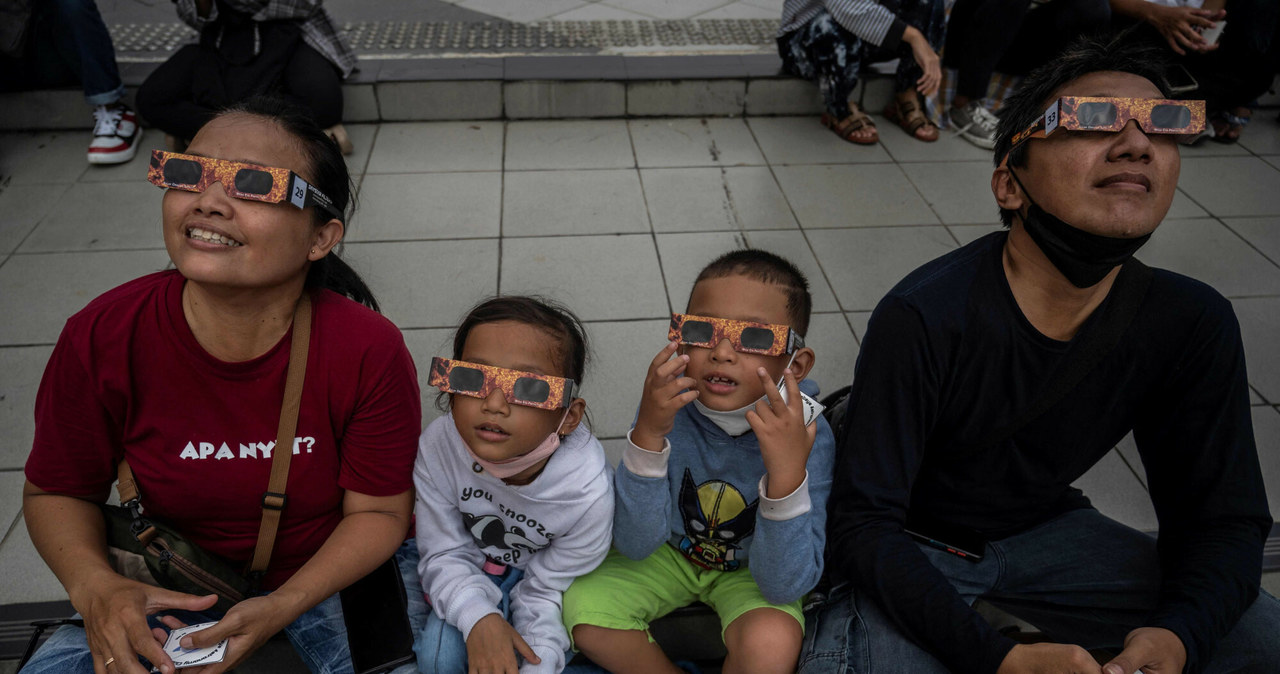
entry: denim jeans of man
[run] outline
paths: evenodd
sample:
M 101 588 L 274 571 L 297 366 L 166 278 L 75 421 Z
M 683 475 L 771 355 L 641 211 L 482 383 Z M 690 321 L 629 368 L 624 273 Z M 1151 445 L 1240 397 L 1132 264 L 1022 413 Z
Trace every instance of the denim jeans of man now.
M 1037 627 L 1054 640 L 1090 648 L 1118 648 L 1155 605 L 1161 580 L 1154 538 L 1109 519 L 1093 509 L 1075 510 L 1016 536 L 987 544 L 986 557 L 977 564 L 922 544 L 920 548 L 969 604 L 979 598 Z M 887 672 L 938 673 L 949 671 L 939 661 L 904 635 L 874 601 L 846 585 L 837 588 L 826 602 L 808 615 L 800 669 L 801 674 L 867 674 Z M 1263 591 L 1229 634 L 1219 644 L 1206 672 L 1274 672 L 1280 657 L 1280 601 Z
M 306 612 L 284 629 L 284 633 L 310 671 L 320 674 L 349 674 L 353 672 L 339 595 L 335 594 Z M 67 624 L 56 631 L 22 670 L 22 674 L 93 674 L 94 668 L 84 629 Z M 418 556 L 416 541 L 410 539 L 396 552 L 396 561 L 406 588 L 410 624 L 415 635 L 422 629 L 427 609 L 417 571 Z M 215 612 L 165 611 L 162 615 L 171 615 L 188 624 L 216 621 L 222 616 Z M 392 674 L 410 674 L 417 671 L 415 665 L 411 663 L 395 669 Z M 156 620 L 157 616 L 150 616 L 150 627 L 164 627 Z

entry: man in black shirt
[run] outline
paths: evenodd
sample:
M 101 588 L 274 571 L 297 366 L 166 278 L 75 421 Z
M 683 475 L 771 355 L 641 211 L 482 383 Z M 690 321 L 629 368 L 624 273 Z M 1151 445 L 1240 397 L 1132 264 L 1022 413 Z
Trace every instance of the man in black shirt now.
M 1114 674 L 1277 670 L 1280 652 L 1280 602 L 1259 590 L 1262 547 L 1272 523 L 1253 440 L 1241 333 L 1229 302 L 1203 283 L 1129 259 L 1164 218 L 1175 192 L 1180 166 L 1176 132 L 1202 124 L 1203 107 L 1162 100 L 1157 62 L 1143 49 L 1118 40 L 1084 40 L 1026 79 L 1001 115 L 992 188 L 1008 231 L 990 235 L 913 271 L 882 300 L 872 316 L 857 365 L 830 504 L 829 569 L 851 582 L 810 618 L 801 672 L 1074 672 Z M 1133 430 L 1161 527 L 1158 541 L 1100 515 L 1071 484 Z M 979 597 L 1030 622 L 1059 643 L 1023 645 L 998 633 L 968 606 Z M 1120 655 L 1100 666 L 1084 648 L 1115 647 Z

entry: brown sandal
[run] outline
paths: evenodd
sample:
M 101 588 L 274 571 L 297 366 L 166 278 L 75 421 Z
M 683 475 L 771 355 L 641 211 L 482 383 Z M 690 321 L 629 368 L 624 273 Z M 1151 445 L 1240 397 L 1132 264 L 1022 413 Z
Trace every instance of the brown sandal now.
M 887 107 L 884 114 L 891 121 L 897 124 L 911 136 L 923 142 L 935 142 L 939 136 L 938 127 L 926 117 L 920 106 L 915 91 L 910 91 L 898 94 L 895 101 Z M 923 136 L 918 132 L 924 131 Z
M 848 142 L 861 145 L 871 145 L 878 142 L 878 133 L 872 118 L 850 101 L 849 106 L 851 114 L 843 119 L 837 120 L 832 115 L 824 113 L 821 118 L 822 124 L 833 131 L 838 136 Z M 857 138 L 854 134 L 864 129 L 868 129 L 873 133 L 868 137 Z

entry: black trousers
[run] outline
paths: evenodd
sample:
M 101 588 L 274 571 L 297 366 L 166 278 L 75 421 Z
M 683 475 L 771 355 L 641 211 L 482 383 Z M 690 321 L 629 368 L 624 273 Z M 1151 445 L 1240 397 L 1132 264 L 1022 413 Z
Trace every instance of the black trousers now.
M 199 45 L 188 45 L 179 50 L 149 76 L 138 90 L 136 100 L 139 113 L 151 124 L 169 134 L 188 140 L 218 111 L 196 103 L 193 99 L 191 81 Z M 341 123 L 343 104 L 340 71 L 311 46 L 300 43 L 286 67 L 278 90 L 272 92 L 308 112 L 322 129 Z
M 978 100 L 985 96 L 993 72 L 1023 75 L 1048 62 L 1078 36 L 1106 29 L 1111 18 L 1108 0 L 1056 0 L 1032 9 L 1030 0 L 957 0 L 951 11 L 945 51 L 945 65 L 959 70 L 956 94 Z

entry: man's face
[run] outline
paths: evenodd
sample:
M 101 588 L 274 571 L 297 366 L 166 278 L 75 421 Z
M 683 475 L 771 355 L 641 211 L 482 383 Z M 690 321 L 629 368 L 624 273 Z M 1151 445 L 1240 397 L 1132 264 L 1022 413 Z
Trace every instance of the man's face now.
M 1145 134 L 1134 121 L 1129 121 L 1121 132 L 1059 131 L 1048 138 L 1028 140 L 1026 166 L 1012 168 L 1036 202 L 1046 211 L 1082 230 L 1111 237 L 1135 238 L 1152 232 L 1165 217 L 1174 195 L 1180 168 L 1180 157 L 1175 135 Z M 1132 74 L 1116 72 L 1095 72 L 1074 80 L 1057 91 L 1044 107 L 1059 97 L 1068 95 L 1143 98 L 1164 98 L 1158 88 L 1147 79 Z M 1021 193 L 1023 204 L 1018 210 L 1022 214 L 1030 204 Z

